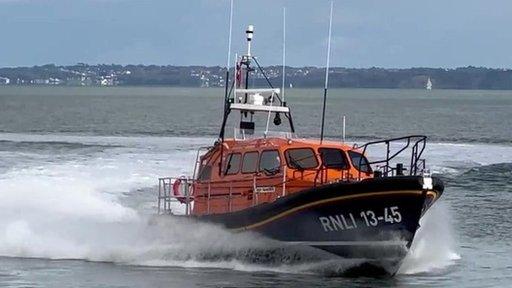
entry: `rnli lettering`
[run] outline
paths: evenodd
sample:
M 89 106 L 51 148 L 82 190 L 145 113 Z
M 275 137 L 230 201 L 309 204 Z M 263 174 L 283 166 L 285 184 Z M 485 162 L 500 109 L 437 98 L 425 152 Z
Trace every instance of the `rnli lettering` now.
M 391 207 L 385 207 L 382 214 L 376 212 L 372 210 L 367 210 L 361 211 L 357 220 L 352 213 L 339 214 L 320 217 L 318 218 L 322 227 L 325 232 L 341 231 L 353 229 L 358 228 L 357 222 L 362 222 L 362 226 L 371 227 L 375 227 L 382 223 L 400 223 L 402 220 L 402 216 L 397 206 L 393 206 Z
M 348 230 L 352 229 L 357 228 L 357 225 L 353 215 L 350 213 L 348 213 L 348 217 L 342 214 L 324 217 L 319 217 L 319 220 L 325 232 L 337 231 L 344 230 Z

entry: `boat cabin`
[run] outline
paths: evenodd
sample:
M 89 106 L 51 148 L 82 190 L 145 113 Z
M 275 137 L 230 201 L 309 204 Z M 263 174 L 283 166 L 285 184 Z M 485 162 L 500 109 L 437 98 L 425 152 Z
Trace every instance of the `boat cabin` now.
M 365 156 L 357 149 L 339 142 L 298 139 L 274 137 L 243 140 L 228 139 L 216 145 L 199 160 L 193 192 L 194 204 L 192 213 L 197 215 L 232 212 L 265 202 L 271 202 L 281 197 L 309 188 L 330 183 L 345 181 L 358 181 L 373 176 L 372 170 Z

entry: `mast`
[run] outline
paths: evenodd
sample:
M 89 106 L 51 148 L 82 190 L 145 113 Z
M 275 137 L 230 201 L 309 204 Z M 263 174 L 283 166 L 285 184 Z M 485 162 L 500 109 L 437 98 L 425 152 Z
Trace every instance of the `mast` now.
M 247 53 L 245 57 L 246 72 L 245 83 L 245 89 L 248 89 L 248 85 L 250 69 L 251 59 L 252 58 L 251 53 L 251 43 L 253 38 L 254 32 L 254 27 L 253 25 L 249 25 L 246 30 L 247 48 Z M 247 98 L 247 93 L 246 96 Z
M 283 55 L 282 56 L 282 83 L 280 92 L 281 94 L 281 101 L 285 106 L 285 97 L 284 93 L 285 89 L 285 70 L 286 48 L 286 9 L 287 8 L 283 7 L 283 38 L 282 51 Z M 271 113 L 269 110 L 268 114 L 265 133 L 264 132 L 265 138 L 267 135 L 269 130 L 270 116 L 271 118 Z M 274 119 L 274 124 L 279 123 L 281 122 L 279 114 L 280 113 L 276 113 L 276 115 Z M 271 105 L 270 103 L 271 107 L 274 101 L 274 95 L 272 95 L 270 99 L 271 99 Z
M 285 71 L 286 51 L 286 7 L 283 7 L 283 44 L 282 48 L 283 52 L 282 59 L 282 80 L 281 97 L 283 102 L 285 102 L 285 78 L 286 76 Z
M 245 140 L 245 135 L 250 135 L 254 134 L 256 124 L 253 117 L 266 113 L 267 123 L 264 132 L 264 138 L 269 133 L 270 116 L 274 114 L 273 124 L 277 126 L 281 125 L 282 120 L 280 115 L 284 115 L 289 121 L 291 133 L 295 132 L 290 109 L 280 96 L 281 92 L 281 88 L 274 88 L 270 80 L 256 58 L 252 54 L 252 42 L 254 34 L 254 26 L 250 25 L 246 28 L 247 52 L 240 56 L 236 56 L 236 69 L 231 81 L 230 88 L 227 90 L 225 100 L 225 111 L 223 120 L 219 137 L 220 142 L 224 141 L 225 137 L 226 125 L 228 118 L 232 111 L 240 111 L 240 120 L 239 125 L 235 130 L 235 139 L 238 132 Z M 249 76 L 257 69 L 261 72 L 267 83 L 268 88 L 249 88 Z M 220 146 L 222 156 L 223 148 Z M 253 68 L 253 62 L 256 67 Z
M 223 113 L 223 118 L 221 130 L 219 136 L 220 140 L 223 141 L 224 139 L 224 127 L 228 112 L 229 92 L 229 74 L 231 57 L 232 39 L 233 12 L 234 0 L 231 0 L 230 3 L 229 22 L 228 43 L 227 60 L 226 65 L 225 88 L 224 100 Z
M 231 0 L 230 3 L 229 29 L 228 36 L 228 47 L 226 67 L 225 86 L 224 102 L 223 111 L 223 116 L 222 125 L 219 137 L 221 142 L 225 141 L 224 140 L 225 130 L 225 123 L 227 119 L 228 113 L 229 97 L 228 93 L 229 89 L 229 75 L 231 55 L 232 37 L 233 10 L 234 0 Z M 221 145 L 221 152 L 219 164 L 219 177 L 222 173 L 223 161 L 222 162 L 223 156 L 223 145 Z
M 233 10 L 234 0 L 231 0 L 230 3 L 230 9 L 229 24 L 228 45 L 227 60 L 226 64 L 227 72 L 229 72 L 230 64 L 231 60 L 231 56 L 232 38 L 232 34 L 233 14 Z M 227 84 L 226 82 L 226 86 L 227 88 Z
M 324 89 L 323 102 L 322 119 L 321 126 L 321 130 L 320 143 L 322 143 L 324 136 L 325 113 L 326 109 L 326 103 L 328 90 L 329 68 L 330 63 L 331 41 L 332 23 L 334 2 L 332 0 L 331 3 L 330 11 L 329 28 L 328 37 L 327 58 L 326 62 L 325 79 Z

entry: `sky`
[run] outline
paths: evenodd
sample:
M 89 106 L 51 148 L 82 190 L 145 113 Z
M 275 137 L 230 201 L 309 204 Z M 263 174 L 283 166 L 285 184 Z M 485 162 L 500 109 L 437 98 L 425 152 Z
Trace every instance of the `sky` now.
M 161 0 L 143 1 L 121 0 L 0 0 L 0 67 L 28 66 L 48 64 L 69 65 L 81 62 L 91 64 L 133 64 L 226 66 L 227 59 L 229 10 L 229 0 Z M 402 68 L 415 67 L 435 67 L 452 68 L 472 65 L 496 68 L 512 68 L 512 0 L 335 0 L 331 66 L 358 68 L 367 67 Z M 282 9 L 286 6 L 286 64 L 292 66 L 325 66 L 330 0 L 234 0 L 233 53 L 245 51 L 245 29 L 248 24 L 256 25 L 252 50 L 263 66 L 282 63 Z

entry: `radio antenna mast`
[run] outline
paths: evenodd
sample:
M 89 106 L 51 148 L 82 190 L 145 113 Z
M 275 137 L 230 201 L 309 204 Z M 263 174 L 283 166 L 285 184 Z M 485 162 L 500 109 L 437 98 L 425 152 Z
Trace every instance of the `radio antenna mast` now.
M 228 45 L 226 70 L 225 85 L 225 92 L 224 99 L 222 127 L 219 137 L 222 142 L 224 140 L 225 132 L 225 127 L 224 129 L 226 118 L 227 118 L 229 97 L 229 76 L 231 56 L 232 36 L 233 12 L 233 6 L 234 0 L 230 0 L 230 5 L 229 28 Z M 219 176 L 222 172 L 223 163 L 222 162 L 224 146 L 221 144 L 221 152 L 219 166 Z
M 285 99 L 285 78 L 286 76 L 285 71 L 286 51 L 286 7 L 283 7 L 283 44 L 282 67 L 282 85 L 281 94 L 282 100 L 284 103 Z
M 233 10 L 234 0 L 230 0 L 230 9 L 229 24 L 228 45 L 226 70 L 225 85 L 225 89 L 224 110 L 224 114 L 226 113 L 228 97 L 229 85 L 229 75 L 231 59 L 232 37 L 233 12 Z
M 324 136 L 325 113 L 326 109 L 326 102 L 328 90 L 329 68 L 330 63 L 331 41 L 332 25 L 333 11 L 334 1 L 331 0 L 330 12 L 329 27 L 328 38 L 327 53 L 327 57 L 325 75 L 325 83 L 324 87 L 323 104 L 322 117 L 321 130 L 320 143 L 322 143 Z

